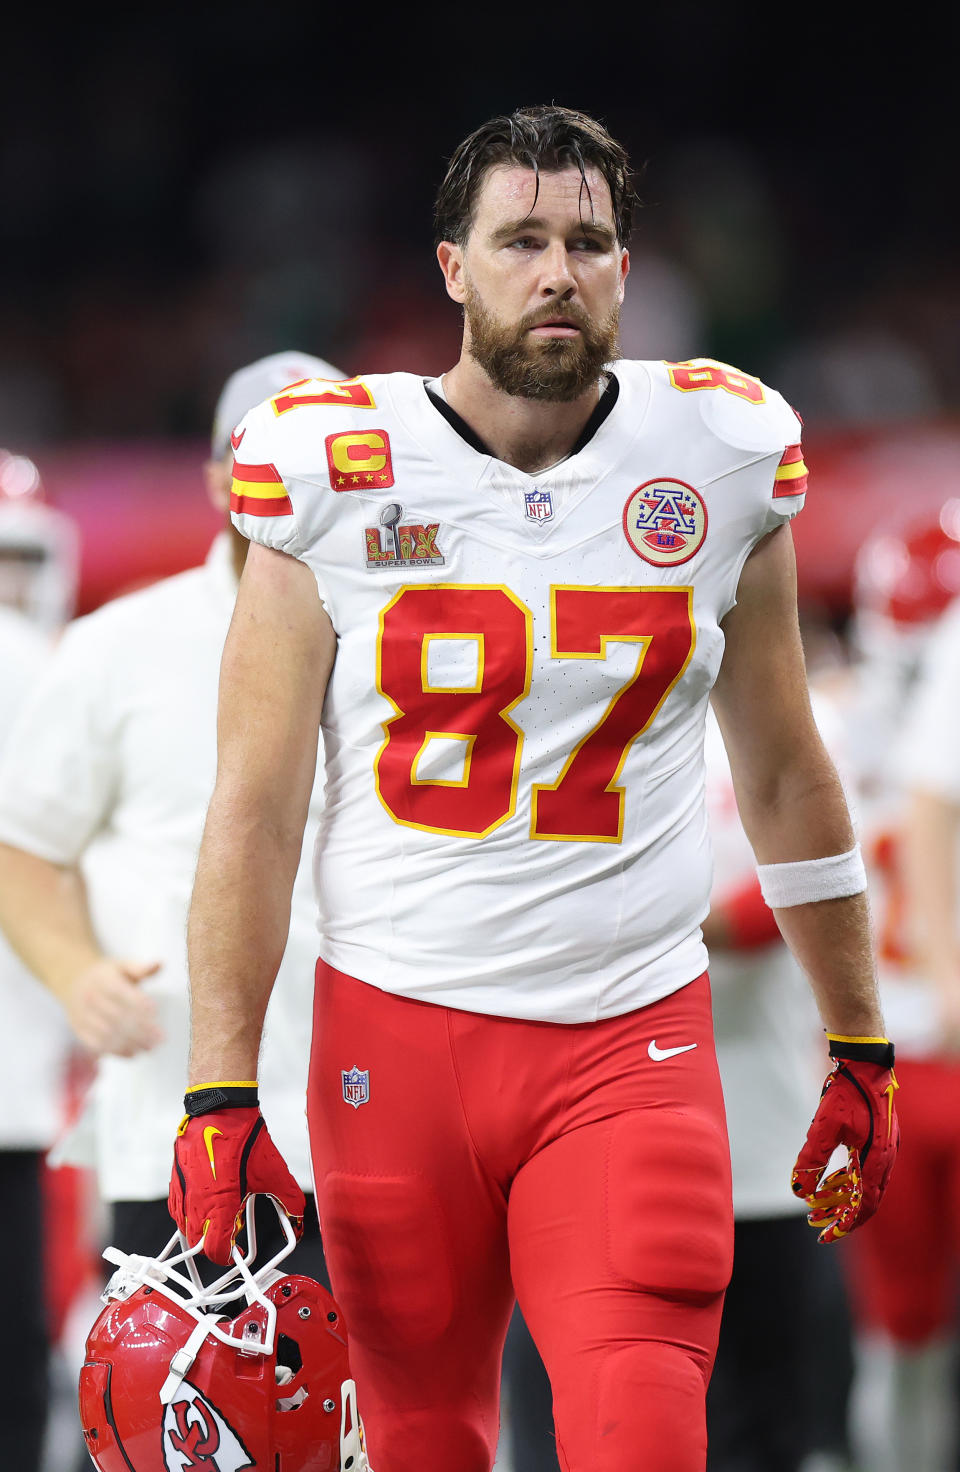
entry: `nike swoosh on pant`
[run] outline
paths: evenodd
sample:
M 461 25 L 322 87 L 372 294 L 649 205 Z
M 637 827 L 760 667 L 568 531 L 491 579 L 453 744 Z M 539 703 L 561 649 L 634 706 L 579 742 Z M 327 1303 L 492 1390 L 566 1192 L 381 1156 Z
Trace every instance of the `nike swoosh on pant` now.
M 671 1048 L 662 1049 L 657 1046 L 656 1041 L 652 1040 L 648 1047 L 648 1055 L 652 1061 L 661 1061 L 697 1048 L 698 1044 L 694 1043 Z

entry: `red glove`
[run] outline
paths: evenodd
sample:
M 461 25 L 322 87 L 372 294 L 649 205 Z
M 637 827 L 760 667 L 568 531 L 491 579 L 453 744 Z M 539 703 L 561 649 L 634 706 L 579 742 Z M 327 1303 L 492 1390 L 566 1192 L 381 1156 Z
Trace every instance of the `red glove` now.
M 899 1127 L 893 1099 L 898 1086 L 893 1070 L 894 1050 L 888 1039 L 850 1039 L 828 1034 L 831 1055 L 837 1063 L 824 1085 L 820 1102 L 792 1174 L 792 1190 L 809 1205 L 808 1224 L 821 1229 L 818 1240 L 823 1243 L 835 1242 L 868 1220 L 876 1211 L 894 1163 L 899 1144 Z M 821 1179 L 831 1156 L 838 1144 L 848 1146 L 848 1164 Z
M 244 1221 L 245 1204 L 251 1195 L 269 1194 L 288 1215 L 298 1236 L 302 1231 L 306 1199 L 270 1138 L 259 1109 L 256 1081 L 240 1083 L 206 1084 L 187 1091 L 184 1102 L 187 1112 L 177 1132 L 168 1203 L 169 1213 L 191 1246 L 204 1237 L 204 1254 L 215 1263 L 228 1265 L 232 1262 L 231 1249 Z

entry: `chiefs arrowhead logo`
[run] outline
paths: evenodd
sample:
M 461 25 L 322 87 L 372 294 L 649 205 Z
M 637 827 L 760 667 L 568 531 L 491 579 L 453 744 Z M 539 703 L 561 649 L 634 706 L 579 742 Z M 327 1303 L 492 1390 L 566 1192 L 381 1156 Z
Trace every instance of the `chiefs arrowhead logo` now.
M 221 1412 L 192 1385 L 184 1380 L 175 1400 L 165 1407 L 162 1435 L 164 1466 L 168 1472 L 238 1472 L 255 1466 L 255 1462 L 232 1427 L 227 1422 Z

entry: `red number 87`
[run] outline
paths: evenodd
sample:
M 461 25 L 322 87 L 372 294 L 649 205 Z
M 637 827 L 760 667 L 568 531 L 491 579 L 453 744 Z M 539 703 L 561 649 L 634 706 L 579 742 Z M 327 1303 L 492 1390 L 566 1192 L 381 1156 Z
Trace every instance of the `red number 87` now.
M 402 589 L 381 613 L 377 656 L 378 688 L 397 712 L 385 724 L 386 737 L 374 763 L 378 797 L 395 822 L 433 832 L 483 838 L 515 812 L 524 734 L 510 713 L 529 694 L 533 656 L 533 615 L 509 589 L 492 585 L 433 584 Z M 551 593 L 552 659 L 605 660 L 609 641 L 638 644 L 635 673 L 613 695 L 599 720 L 576 743 L 556 781 L 532 788 L 531 838 L 619 843 L 623 832 L 625 793 L 618 780 L 631 745 L 649 726 L 686 668 L 696 643 L 690 587 L 555 587 Z M 452 687 L 431 683 L 426 649 L 437 638 L 473 641 L 477 651 L 475 680 Z M 463 773 L 457 778 L 429 777 L 421 772 L 421 757 L 435 738 L 460 745 Z

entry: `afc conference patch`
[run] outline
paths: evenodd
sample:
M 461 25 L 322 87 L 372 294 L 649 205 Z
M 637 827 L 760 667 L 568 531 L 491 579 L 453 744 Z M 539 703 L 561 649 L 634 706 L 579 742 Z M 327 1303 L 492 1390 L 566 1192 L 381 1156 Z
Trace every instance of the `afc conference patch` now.
M 673 566 L 688 561 L 700 550 L 707 532 L 707 511 L 701 496 L 694 488 L 679 480 L 665 478 L 648 481 L 636 488 L 625 504 L 623 514 L 623 529 L 629 543 L 637 555 L 655 566 Z
M 549 490 L 542 491 L 539 490 L 525 493 L 525 513 L 527 520 L 542 521 L 553 518 L 553 511 L 551 495 Z
M 341 1070 L 342 1090 L 343 1100 L 354 1108 L 358 1108 L 369 1101 L 370 1091 L 369 1070 L 361 1070 L 355 1065 L 349 1070 Z

